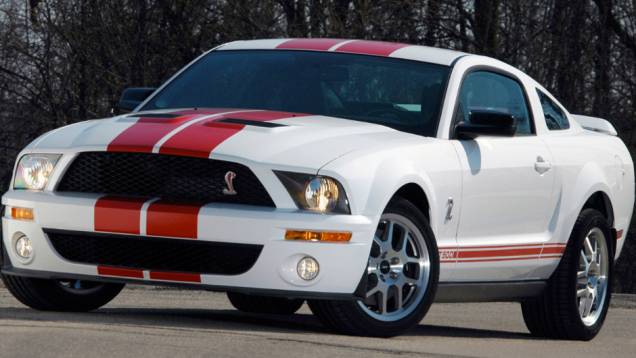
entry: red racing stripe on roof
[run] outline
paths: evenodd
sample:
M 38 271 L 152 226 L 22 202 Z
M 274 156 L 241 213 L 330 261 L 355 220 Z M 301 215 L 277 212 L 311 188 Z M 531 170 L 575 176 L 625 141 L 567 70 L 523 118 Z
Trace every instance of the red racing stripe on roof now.
M 188 282 L 199 283 L 201 282 L 200 274 L 196 273 L 184 273 L 174 272 L 154 271 L 150 271 L 149 275 L 150 279 L 168 281 Z
M 159 200 L 150 204 L 147 210 L 146 223 L 146 234 L 151 236 L 174 237 L 196 239 L 198 234 L 198 213 L 202 206 L 201 204 L 194 204 L 176 203 Z
M 100 232 L 124 233 L 140 235 L 140 225 L 141 209 L 146 199 L 140 198 L 128 198 L 112 196 L 105 196 L 98 199 L 94 208 L 94 230 Z
M 200 116 L 211 115 L 228 111 L 225 109 L 207 109 L 202 111 L 196 110 L 188 110 L 165 113 L 166 117 L 161 117 L 160 114 L 149 117 L 144 117 L 143 113 L 136 122 L 121 133 L 107 146 L 107 151 L 112 152 L 139 152 L 150 153 L 156 143 L 172 131 L 187 122 L 202 117 Z
M 307 50 L 326 51 L 338 44 L 347 41 L 342 39 L 317 38 L 315 39 L 292 39 L 284 42 L 280 44 L 275 48 L 279 49 L 290 49 Z
M 195 123 L 185 128 L 174 135 L 165 142 L 160 148 L 159 153 L 175 155 L 208 158 L 213 150 L 219 145 L 228 139 L 240 132 L 246 126 L 242 124 L 224 123 L 217 121 L 224 118 L 239 119 L 257 121 L 267 121 L 299 116 L 303 115 L 286 112 L 268 111 L 246 111 L 242 112 L 230 113 L 213 119 Z
M 371 41 L 358 40 L 346 43 L 339 47 L 334 50 L 337 52 L 345 52 L 349 53 L 362 54 L 382 56 L 388 56 L 397 50 L 410 45 L 405 44 L 388 42 Z

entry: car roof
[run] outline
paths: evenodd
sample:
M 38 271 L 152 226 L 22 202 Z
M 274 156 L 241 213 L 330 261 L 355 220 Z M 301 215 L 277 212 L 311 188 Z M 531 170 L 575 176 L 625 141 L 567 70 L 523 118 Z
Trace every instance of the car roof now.
M 362 40 L 355 40 L 324 38 L 296 38 L 294 39 L 270 39 L 238 41 L 227 43 L 215 48 L 215 50 L 292 50 L 315 51 L 349 53 L 407 59 L 449 66 L 456 60 L 461 57 L 468 55 L 467 53 L 439 48 L 393 42 L 389 42 Z

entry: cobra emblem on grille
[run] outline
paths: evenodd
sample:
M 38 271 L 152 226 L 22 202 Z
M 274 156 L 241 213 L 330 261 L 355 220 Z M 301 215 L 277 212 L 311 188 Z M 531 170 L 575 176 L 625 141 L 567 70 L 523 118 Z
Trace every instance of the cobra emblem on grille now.
M 228 171 L 225 175 L 224 180 L 225 178 L 226 188 L 223 189 L 222 193 L 225 195 L 236 195 L 237 193 L 234 187 L 234 186 L 233 182 L 236 177 L 236 173 L 232 171 Z

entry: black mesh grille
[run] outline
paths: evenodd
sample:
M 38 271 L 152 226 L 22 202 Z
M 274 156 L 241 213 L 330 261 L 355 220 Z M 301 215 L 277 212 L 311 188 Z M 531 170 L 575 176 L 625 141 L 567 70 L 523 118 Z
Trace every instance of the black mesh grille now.
M 187 202 L 222 202 L 274 207 L 275 205 L 263 186 L 250 169 L 240 164 L 217 160 L 156 154 L 135 153 L 85 152 L 79 154 L 70 166 L 56 189 L 60 192 L 74 192 L 108 194 L 120 196 L 157 197 L 168 200 Z M 223 190 L 226 186 L 224 177 L 229 170 L 235 173 L 234 185 L 237 195 L 224 195 Z
M 99 265 L 106 265 L 147 270 L 170 271 L 192 273 L 237 275 L 248 271 L 254 264 L 259 256 L 262 249 L 261 245 L 221 243 L 182 239 L 169 239 L 153 237 L 131 236 L 74 232 L 47 229 L 45 232 L 54 248 L 62 257 L 72 262 Z

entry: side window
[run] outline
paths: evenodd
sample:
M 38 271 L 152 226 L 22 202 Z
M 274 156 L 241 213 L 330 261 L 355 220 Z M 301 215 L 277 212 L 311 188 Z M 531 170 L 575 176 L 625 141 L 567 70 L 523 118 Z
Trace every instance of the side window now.
M 561 130 L 570 128 L 569 122 L 566 116 L 559 106 L 550 99 L 546 94 L 541 91 L 537 89 L 537 91 L 541 104 L 547 126 L 549 130 Z
M 517 81 L 509 77 L 495 73 L 486 71 L 476 71 L 468 74 L 463 81 L 459 97 L 459 103 L 457 115 L 461 117 L 455 120 L 469 122 L 469 115 L 472 110 L 485 110 L 502 112 L 513 115 L 517 121 L 517 135 L 529 135 L 533 134 L 533 129 L 525 96 L 521 86 Z

